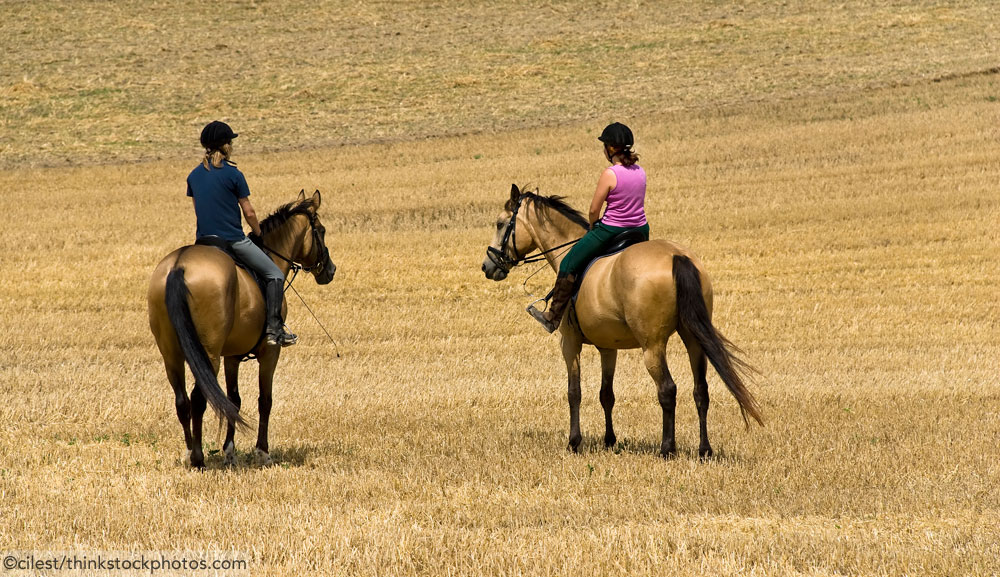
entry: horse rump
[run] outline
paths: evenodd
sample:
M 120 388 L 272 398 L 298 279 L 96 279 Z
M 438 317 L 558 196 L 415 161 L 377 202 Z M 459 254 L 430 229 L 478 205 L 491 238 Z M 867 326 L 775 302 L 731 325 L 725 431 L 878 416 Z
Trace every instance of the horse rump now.
M 242 427 L 249 427 L 248 423 L 240 416 L 238 407 L 229 400 L 220 386 L 208 355 L 198 336 L 191 313 L 188 301 L 190 292 L 184 280 L 184 267 L 176 267 L 169 272 L 166 280 L 165 301 L 168 317 L 174 329 L 186 361 L 190 367 L 197 386 L 205 397 L 209 404 L 218 415 Z

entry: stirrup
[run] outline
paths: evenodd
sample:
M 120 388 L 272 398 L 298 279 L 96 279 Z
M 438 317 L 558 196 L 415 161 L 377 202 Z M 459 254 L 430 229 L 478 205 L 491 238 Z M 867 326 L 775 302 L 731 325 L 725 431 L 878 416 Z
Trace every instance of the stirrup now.
M 283 327 L 279 333 L 268 333 L 266 336 L 266 343 L 269 345 L 278 345 L 285 347 L 293 345 L 297 343 L 297 335 L 286 330 Z
M 527 312 L 540 323 L 547 332 L 551 334 L 558 328 L 558 323 L 546 319 L 543 312 L 534 307 L 534 303 L 533 303 L 526 308 Z

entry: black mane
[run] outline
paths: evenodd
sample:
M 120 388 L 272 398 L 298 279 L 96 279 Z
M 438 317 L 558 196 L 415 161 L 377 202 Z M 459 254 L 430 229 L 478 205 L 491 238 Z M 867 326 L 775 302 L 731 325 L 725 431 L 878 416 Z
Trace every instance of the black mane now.
M 260 222 L 261 231 L 265 234 L 278 229 L 290 219 L 295 216 L 300 214 L 308 216 L 313 203 L 311 198 L 304 200 L 298 200 L 281 206 Z
M 534 201 L 535 209 L 537 211 L 541 208 L 546 208 L 551 209 L 561 214 L 574 223 L 586 229 L 590 228 L 589 220 L 580 212 L 564 201 L 565 197 L 556 195 L 550 196 L 545 196 L 530 192 L 525 192 L 521 197 L 525 199 L 530 199 Z M 507 209 L 512 210 L 513 206 L 508 206 Z

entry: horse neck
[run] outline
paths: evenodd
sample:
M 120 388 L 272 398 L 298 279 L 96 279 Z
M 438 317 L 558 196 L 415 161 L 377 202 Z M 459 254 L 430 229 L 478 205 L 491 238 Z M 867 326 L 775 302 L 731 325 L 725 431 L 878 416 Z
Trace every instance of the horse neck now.
M 551 249 L 581 238 L 587 231 L 557 211 L 542 206 L 539 211 L 545 211 L 545 216 L 540 214 L 533 209 L 526 212 L 525 216 L 528 232 L 536 246 L 543 252 L 553 250 L 544 254 L 546 261 L 557 272 L 561 262 L 571 247 L 557 250 Z
M 304 236 L 303 232 L 306 226 L 305 217 L 300 218 L 301 215 L 295 215 L 275 229 L 263 235 L 264 244 L 271 250 L 270 257 L 286 277 L 291 267 L 290 263 L 276 254 L 293 260 L 297 260 L 301 251 Z

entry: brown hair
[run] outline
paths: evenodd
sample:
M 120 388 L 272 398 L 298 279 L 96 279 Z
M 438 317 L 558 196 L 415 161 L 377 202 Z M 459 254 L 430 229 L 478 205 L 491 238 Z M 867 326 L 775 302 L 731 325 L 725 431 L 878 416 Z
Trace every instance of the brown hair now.
M 622 166 L 630 166 L 635 164 L 639 161 L 639 156 L 632 148 L 630 144 L 624 147 L 619 147 L 605 143 L 607 153 L 612 160 L 616 157 L 620 158 Z
M 228 142 L 217 148 L 207 150 L 203 159 L 202 164 L 206 170 L 210 170 L 212 167 L 221 169 L 223 160 L 229 161 L 232 150 L 232 146 L 231 142 Z

